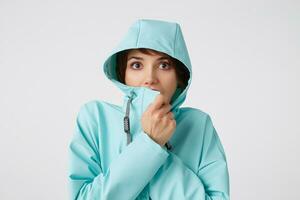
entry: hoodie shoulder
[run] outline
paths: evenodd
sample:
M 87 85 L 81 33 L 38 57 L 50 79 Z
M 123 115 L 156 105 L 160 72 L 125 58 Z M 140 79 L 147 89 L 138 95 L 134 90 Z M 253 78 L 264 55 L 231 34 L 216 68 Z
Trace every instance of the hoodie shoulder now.
M 202 110 L 197 108 L 187 107 L 182 107 L 180 109 L 178 117 L 176 120 L 177 122 L 186 125 L 184 126 L 194 127 L 198 127 L 199 129 L 200 130 L 205 131 L 205 127 L 213 127 L 213 124 L 210 115 L 206 112 Z M 205 134 L 204 131 L 203 134 Z
M 180 108 L 180 115 L 182 115 L 194 118 L 206 120 L 208 118 L 210 118 L 210 115 L 206 112 L 198 108 L 188 107 L 184 107 Z
M 96 117 L 99 116 L 99 112 L 102 110 L 101 107 L 101 103 L 96 100 L 92 100 L 87 102 L 86 102 L 81 105 L 78 112 L 77 116 L 77 120 L 82 123 L 87 123 L 93 121 L 95 121 Z
M 83 103 L 80 107 L 80 112 L 84 112 L 82 111 L 86 112 L 91 113 L 89 114 L 94 113 L 100 111 L 102 106 L 102 102 L 98 100 L 90 100 L 90 101 Z
M 96 119 L 103 115 L 105 111 L 106 112 L 111 112 L 113 111 L 122 112 L 122 108 L 121 107 L 114 104 L 112 104 L 102 100 L 90 100 L 90 101 L 83 103 L 80 107 L 79 111 L 78 116 L 83 116 L 86 118 L 92 119 Z
M 121 110 L 121 107 L 117 105 L 110 103 L 107 102 L 102 100 L 91 100 L 87 102 L 82 105 L 81 107 L 85 107 L 91 111 L 95 110 L 100 111 L 98 110 L 105 109 L 107 107 L 108 107 L 112 109 Z

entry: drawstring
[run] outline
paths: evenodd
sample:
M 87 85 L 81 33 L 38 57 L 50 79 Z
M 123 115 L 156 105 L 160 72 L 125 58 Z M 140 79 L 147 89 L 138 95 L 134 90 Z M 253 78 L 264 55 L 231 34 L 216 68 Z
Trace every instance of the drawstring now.
M 132 100 L 132 97 L 129 97 L 129 100 L 127 101 L 126 112 L 124 119 L 124 132 L 126 133 L 127 137 L 127 145 L 131 142 L 132 138 L 131 140 L 130 127 L 130 122 L 129 118 L 130 110 L 130 104 Z M 168 141 L 165 145 L 168 150 L 171 150 L 172 148 L 171 144 Z

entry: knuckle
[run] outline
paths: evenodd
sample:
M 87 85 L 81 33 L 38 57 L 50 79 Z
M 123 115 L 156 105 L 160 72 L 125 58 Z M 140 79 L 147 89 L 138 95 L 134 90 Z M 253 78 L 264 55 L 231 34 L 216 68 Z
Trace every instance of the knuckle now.
M 153 116 L 152 121 L 153 123 L 157 123 L 158 122 L 158 118 L 154 117 Z
M 160 120 L 159 114 L 154 114 L 153 117 L 154 122 L 159 122 Z
M 164 116 L 162 122 L 166 127 L 169 123 L 169 119 L 166 115 L 165 118 Z
M 156 119 L 160 119 L 161 118 L 161 114 L 158 112 L 154 114 L 154 118 Z
M 168 119 L 167 116 L 163 116 L 161 119 L 162 121 L 166 121 Z

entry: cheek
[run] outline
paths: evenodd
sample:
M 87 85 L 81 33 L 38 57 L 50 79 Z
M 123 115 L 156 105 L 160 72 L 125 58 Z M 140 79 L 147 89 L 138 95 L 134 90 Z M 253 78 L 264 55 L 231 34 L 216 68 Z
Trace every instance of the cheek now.
M 126 70 L 125 73 L 125 84 L 131 86 L 139 86 L 140 80 L 140 76 L 137 76 L 137 74 L 130 70 Z
M 176 73 L 174 72 L 170 73 L 167 73 L 162 76 L 161 77 L 160 79 L 162 84 L 166 89 L 171 90 L 177 87 L 177 80 Z

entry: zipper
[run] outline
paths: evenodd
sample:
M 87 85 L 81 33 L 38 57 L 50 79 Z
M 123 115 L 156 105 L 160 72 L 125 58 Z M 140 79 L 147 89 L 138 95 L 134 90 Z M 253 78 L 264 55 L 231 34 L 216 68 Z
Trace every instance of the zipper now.
M 132 102 L 133 96 L 134 95 L 130 96 L 127 102 L 126 108 L 126 112 L 125 116 L 123 120 L 124 126 L 124 132 L 126 133 L 127 139 L 127 145 L 131 144 L 132 138 L 130 131 L 130 117 L 129 119 L 130 111 L 130 103 Z M 168 150 L 172 150 L 173 147 L 172 146 L 168 141 L 165 145 L 165 146 L 167 149 Z

